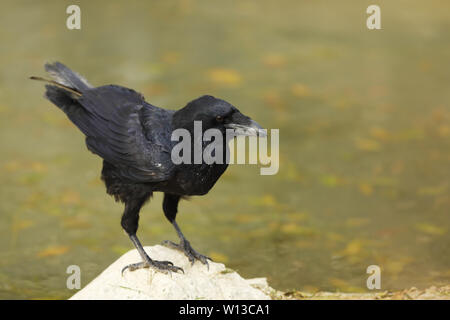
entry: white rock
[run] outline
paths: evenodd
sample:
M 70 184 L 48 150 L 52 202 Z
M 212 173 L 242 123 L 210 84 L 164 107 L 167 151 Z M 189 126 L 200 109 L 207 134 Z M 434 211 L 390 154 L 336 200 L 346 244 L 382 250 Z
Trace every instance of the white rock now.
M 192 266 L 185 255 L 179 251 L 158 245 L 150 247 L 145 247 L 146 252 L 155 260 L 167 260 L 184 269 L 185 274 L 172 272 L 170 276 L 160 272 L 156 272 L 151 269 L 141 269 L 133 271 L 126 270 L 121 276 L 121 270 L 125 265 L 142 261 L 136 249 L 126 253 L 106 269 L 99 276 L 70 298 L 79 300 L 96 299 L 246 299 L 270 299 L 269 293 L 274 290 L 269 287 L 265 278 L 259 278 L 247 280 L 235 272 L 227 268 L 222 263 L 209 262 L 209 268 L 198 261 Z

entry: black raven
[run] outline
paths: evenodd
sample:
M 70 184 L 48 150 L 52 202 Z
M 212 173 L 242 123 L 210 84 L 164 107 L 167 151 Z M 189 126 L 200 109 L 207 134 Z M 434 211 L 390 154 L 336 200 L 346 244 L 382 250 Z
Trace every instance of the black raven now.
M 203 161 L 195 164 L 184 163 L 176 164 L 172 161 L 171 152 L 176 142 L 171 139 L 172 132 L 176 129 L 186 129 L 189 133 L 194 134 L 194 121 L 201 121 L 203 131 L 213 128 L 219 129 L 225 136 L 226 128 L 235 130 L 235 134 L 256 135 L 265 135 L 265 131 L 254 121 L 240 113 L 238 109 L 226 101 L 206 95 L 189 102 L 185 107 L 177 111 L 162 109 L 147 103 L 142 95 L 135 91 L 121 86 L 113 85 L 93 87 L 81 76 L 57 61 L 56 63 L 46 64 L 45 68 L 53 80 L 36 77 L 30 78 L 47 82 L 45 97 L 63 111 L 68 117 L 86 136 L 86 145 L 89 150 L 103 159 L 102 179 L 106 185 L 107 193 L 126 205 L 120 222 L 144 261 L 126 266 L 123 270 L 133 270 L 150 267 L 165 273 L 184 271 L 169 261 L 157 261 L 150 258 L 146 253 L 136 235 L 140 209 L 154 192 L 164 192 L 163 210 L 166 217 L 174 227 L 180 239 L 179 245 L 168 240 L 162 243 L 168 246 L 183 251 L 192 264 L 197 260 L 208 266 L 207 257 L 195 251 L 184 236 L 175 220 L 180 199 L 189 196 L 207 194 L 227 168 L 227 161 L 223 152 L 224 161 L 208 164 Z M 207 146 L 208 142 L 202 142 L 200 152 Z M 223 147 L 228 148 L 227 140 L 223 138 Z

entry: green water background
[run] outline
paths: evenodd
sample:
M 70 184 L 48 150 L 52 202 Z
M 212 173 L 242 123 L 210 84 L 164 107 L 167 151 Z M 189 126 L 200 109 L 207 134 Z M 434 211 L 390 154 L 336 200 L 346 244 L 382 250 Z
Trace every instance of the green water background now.
M 82 30 L 68 30 L 65 26 L 69 1 L 1 1 L 0 23 L 0 298 L 69 298 L 74 292 L 66 289 L 66 267 L 73 264 L 81 266 L 83 286 L 132 246 L 120 226 L 122 207 L 107 196 L 100 180 L 101 160 L 86 150 L 82 134 L 66 119 L 65 115 L 43 98 L 43 85 L 26 79 L 31 75 L 43 75 L 43 62 L 56 60 L 66 63 L 96 85 L 117 83 L 141 91 L 150 103 L 175 110 L 204 93 L 226 99 L 267 128 L 280 128 L 280 171 L 275 176 L 260 176 L 258 166 L 232 166 L 209 194 L 181 204 L 178 222 L 195 248 L 249 277 L 266 276 L 274 288 L 366 292 L 367 266 L 375 264 L 382 268 L 382 289 L 389 290 L 447 284 L 450 278 L 449 194 L 450 162 L 450 3 L 442 1 L 377 1 L 381 8 L 382 30 L 371 31 L 366 28 L 366 8 L 372 1 L 76 1 L 82 12 Z M 162 213 L 160 194 L 142 210 L 139 235 L 145 245 L 154 245 L 165 239 L 176 240 L 176 234 Z

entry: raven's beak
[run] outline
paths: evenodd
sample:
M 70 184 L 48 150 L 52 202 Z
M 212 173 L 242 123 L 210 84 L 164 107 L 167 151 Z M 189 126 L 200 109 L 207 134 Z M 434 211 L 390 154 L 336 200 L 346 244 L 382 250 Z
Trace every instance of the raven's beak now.
M 229 123 L 225 123 L 224 126 L 228 129 L 233 129 L 236 135 L 254 136 L 267 137 L 267 131 L 262 128 L 257 122 L 239 112 L 235 112 L 232 116 Z

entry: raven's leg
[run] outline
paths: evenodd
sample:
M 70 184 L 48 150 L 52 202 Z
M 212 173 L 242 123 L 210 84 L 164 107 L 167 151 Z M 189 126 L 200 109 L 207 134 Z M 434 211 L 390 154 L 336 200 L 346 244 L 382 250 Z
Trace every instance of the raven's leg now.
M 131 264 L 126 266 L 122 269 L 122 273 L 128 269 L 132 271 L 143 268 L 152 268 L 156 270 L 161 272 L 166 273 L 181 271 L 184 273 L 183 269 L 179 267 L 173 265 L 173 263 L 169 261 L 159 261 L 153 260 L 148 256 L 137 237 L 136 234 L 138 228 L 139 212 L 147 197 L 139 199 L 133 199 L 126 202 L 124 211 L 121 222 L 122 227 L 126 231 L 134 245 L 138 251 L 143 261 L 138 263 Z
M 195 260 L 198 260 L 205 264 L 209 267 L 208 263 L 208 259 L 212 261 L 212 259 L 199 253 L 192 248 L 188 240 L 184 236 L 175 220 L 178 208 L 178 204 L 181 196 L 165 193 L 164 194 L 163 207 L 164 213 L 167 219 L 171 222 L 175 229 L 180 239 L 179 245 L 171 241 L 165 240 L 162 244 L 168 247 L 182 251 L 188 258 L 192 265 L 194 264 Z

